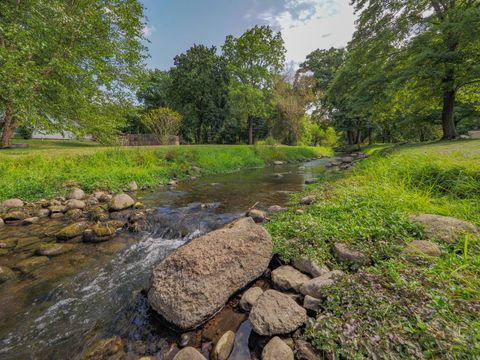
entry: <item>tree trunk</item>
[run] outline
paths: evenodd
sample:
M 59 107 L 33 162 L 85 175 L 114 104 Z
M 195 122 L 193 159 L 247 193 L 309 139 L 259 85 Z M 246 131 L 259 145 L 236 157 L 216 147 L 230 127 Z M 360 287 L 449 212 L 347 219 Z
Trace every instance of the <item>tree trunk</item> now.
M 458 137 L 458 135 L 455 124 L 454 119 L 454 113 L 455 97 L 456 95 L 455 90 L 449 89 L 444 91 L 442 117 L 443 139 L 448 140 L 454 139 Z
M 249 116 L 248 119 L 248 143 L 249 145 L 253 145 L 253 118 Z
M 6 110 L 5 116 L 4 117 L 2 126 L 3 130 L 2 134 L 0 147 L 3 148 L 9 148 L 11 145 L 11 140 L 13 136 L 14 132 L 16 128 L 16 123 L 15 118 L 13 112 L 13 106 L 10 104 L 8 104 Z

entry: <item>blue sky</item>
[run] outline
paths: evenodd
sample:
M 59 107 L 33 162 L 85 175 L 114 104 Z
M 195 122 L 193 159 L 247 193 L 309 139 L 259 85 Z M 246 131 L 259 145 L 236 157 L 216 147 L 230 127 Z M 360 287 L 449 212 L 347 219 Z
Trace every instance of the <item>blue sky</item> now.
M 345 46 L 350 39 L 354 28 L 354 19 L 353 10 L 349 5 L 349 0 L 143 0 L 148 21 L 145 33 L 150 42 L 148 45 L 151 57 L 148 61 L 148 67 L 166 69 L 172 66 L 174 56 L 184 52 L 194 44 L 214 45 L 220 48 L 228 34 L 238 36 L 253 25 L 271 25 L 276 31 L 281 31 L 286 44 L 288 61 L 301 62 L 307 54 L 318 48 L 328 48 L 332 46 Z

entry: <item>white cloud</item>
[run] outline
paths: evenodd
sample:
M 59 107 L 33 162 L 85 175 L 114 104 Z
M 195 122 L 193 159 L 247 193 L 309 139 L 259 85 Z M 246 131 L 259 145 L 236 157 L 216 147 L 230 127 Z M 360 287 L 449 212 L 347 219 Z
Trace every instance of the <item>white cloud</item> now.
M 142 30 L 142 32 L 143 36 L 147 38 L 151 36 L 156 30 L 156 28 L 152 25 L 153 26 L 145 25 Z
M 263 21 L 282 31 L 282 35 L 285 41 L 285 45 L 287 50 L 287 60 L 298 63 L 303 62 L 307 55 L 314 50 L 319 48 L 342 47 L 347 45 L 351 38 L 354 31 L 354 16 L 353 9 L 349 4 L 349 0 L 285 0 L 284 9 L 279 12 L 267 11 L 258 15 L 259 20 Z

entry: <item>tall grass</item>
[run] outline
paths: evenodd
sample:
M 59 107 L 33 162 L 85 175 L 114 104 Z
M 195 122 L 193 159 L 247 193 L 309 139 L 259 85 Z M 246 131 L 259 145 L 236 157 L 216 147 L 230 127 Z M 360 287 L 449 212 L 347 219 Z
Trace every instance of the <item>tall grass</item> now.
M 66 190 L 65 183 L 75 181 L 84 189 L 90 191 L 100 189 L 117 191 L 123 189 L 130 181 L 135 180 L 139 186 L 152 186 L 165 183 L 174 176 L 181 179 L 193 173 L 192 166 L 201 167 L 201 174 L 228 172 L 243 168 L 263 166 L 275 160 L 295 161 L 320 155 L 327 155 L 332 151 L 326 148 L 260 146 L 256 147 L 242 146 L 182 146 L 178 147 L 107 148 L 89 148 L 87 152 L 75 153 L 75 149 L 64 152 L 60 150 L 28 151 L 20 155 L 5 153 L 0 154 L 0 200 L 13 197 L 19 197 L 26 200 L 33 200 L 43 198 L 51 198 L 63 194 Z

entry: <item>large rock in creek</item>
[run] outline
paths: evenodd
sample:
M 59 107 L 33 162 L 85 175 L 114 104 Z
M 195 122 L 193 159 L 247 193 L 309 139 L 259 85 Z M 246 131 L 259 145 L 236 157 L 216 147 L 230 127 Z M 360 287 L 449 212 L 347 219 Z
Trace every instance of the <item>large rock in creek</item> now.
M 267 290 L 260 296 L 254 305 L 250 314 L 249 319 L 255 332 L 261 335 L 267 336 L 271 336 L 291 333 L 305 323 L 307 319 L 306 310 L 300 306 L 289 296 L 280 292 L 273 290 Z
M 262 352 L 262 360 L 294 360 L 294 354 L 290 347 L 282 340 L 278 337 L 273 337 L 267 344 L 264 348 Z
M 113 196 L 113 197 L 110 202 L 109 207 L 110 211 L 118 211 L 127 209 L 131 207 L 135 204 L 135 202 L 133 198 L 126 194 L 120 194 Z
M 310 280 L 310 277 L 302 273 L 291 266 L 286 265 L 278 268 L 273 271 L 271 275 L 274 285 L 278 288 L 285 291 L 293 290 L 298 292 L 302 285 Z
M 465 234 L 473 234 L 478 236 L 479 232 L 477 228 L 474 224 L 455 218 L 430 214 L 419 214 L 410 216 L 411 221 L 421 224 L 425 230 L 425 235 L 430 239 L 439 239 L 451 244 L 455 243 Z
M 251 218 L 243 218 L 221 229 L 214 231 L 194 240 L 180 248 L 157 266 L 154 271 L 152 285 L 148 295 L 151 306 L 167 320 L 184 329 L 193 328 L 201 324 L 221 309 L 233 294 L 260 276 L 267 268 L 272 256 L 272 244 L 270 235 L 261 227 L 256 225 Z
M 199 351 L 192 347 L 186 347 L 176 354 L 173 360 L 206 360 L 206 359 Z
M 6 209 L 16 208 L 20 208 L 24 206 L 24 202 L 22 200 L 15 198 L 11 199 L 8 199 L 4 201 L 0 206 Z

